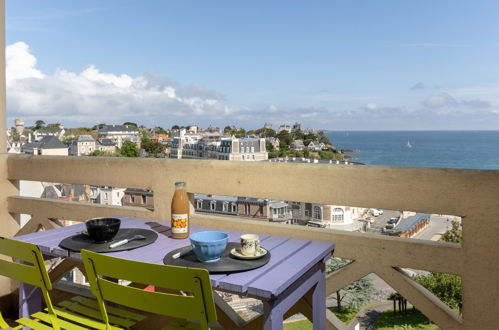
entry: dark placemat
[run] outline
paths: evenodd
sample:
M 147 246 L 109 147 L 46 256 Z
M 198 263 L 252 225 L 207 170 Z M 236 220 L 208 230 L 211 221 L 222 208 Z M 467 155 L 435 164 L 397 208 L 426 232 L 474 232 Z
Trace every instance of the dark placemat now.
M 187 251 L 191 249 L 191 246 L 186 246 L 169 252 L 163 259 L 164 264 L 177 266 L 199 268 L 207 269 L 210 273 L 224 273 L 245 271 L 261 267 L 268 263 L 271 257 L 271 252 L 267 250 L 267 254 L 261 258 L 252 260 L 246 260 L 238 259 L 231 255 L 230 252 L 233 248 L 239 248 L 241 243 L 228 243 L 226 249 L 222 255 L 220 261 L 211 263 L 205 263 L 198 261 L 193 251 L 189 251 L 184 255 L 174 260 L 172 256 L 177 253 Z
M 134 228 L 124 228 L 119 230 L 113 241 L 105 243 L 96 243 L 85 234 L 81 233 L 76 235 L 65 238 L 59 244 L 60 247 L 71 251 L 79 252 L 84 249 L 100 253 L 116 252 L 138 248 L 148 245 L 156 241 L 158 234 L 154 231 L 146 229 Z M 135 240 L 114 248 L 108 248 L 111 244 L 130 237 L 136 235 L 144 235 L 146 238 L 142 240 Z

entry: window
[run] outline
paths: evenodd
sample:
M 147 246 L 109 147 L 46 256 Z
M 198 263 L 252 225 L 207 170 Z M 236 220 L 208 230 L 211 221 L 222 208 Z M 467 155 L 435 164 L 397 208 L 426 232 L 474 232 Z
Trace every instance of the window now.
M 222 206 L 222 211 L 224 212 L 228 212 L 228 203 L 226 202 L 224 202 Z
M 344 220 L 344 213 L 343 209 L 339 208 L 335 208 L 332 213 L 332 221 L 335 222 L 343 222 Z
M 264 213 L 263 209 L 263 206 L 259 206 L 259 213 L 262 217 Z
M 146 196 L 144 195 L 140 196 L 142 197 L 142 204 L 146 204 L 147 200 Z
M 245 156 L 243 154 L 242 156 L 242 160 L 245 160 Z
M 210 204 L 210 211 L 215 211 L 216 207 L 216 201 L 211 201 Z
M 131 198 L 131 203 L 135 203 L 135 196 L 132 195 Z
M 252 155 L 252 159 L 255 160 L 255 155 Z
M 321 220 L 322 220 L 322 211 L 320 207 L 319 206 L 315 206 L 314 209 L 314 219 Z
M 231 206 L 232 208 L 232 212 L 235 213 L 237 212 L 237 205 L 236 204 L 232 204 Z
M 108 199 L 108 194 L 106 191 L 104 194 L 104 199 Z
M 196 208 L 198 209 L 202 209 L 202 200 L 196 200 Z
M 254 153 L 255 151 L 254 152 L 254 147 L 252 145 L 251 150 L 251 152 Z

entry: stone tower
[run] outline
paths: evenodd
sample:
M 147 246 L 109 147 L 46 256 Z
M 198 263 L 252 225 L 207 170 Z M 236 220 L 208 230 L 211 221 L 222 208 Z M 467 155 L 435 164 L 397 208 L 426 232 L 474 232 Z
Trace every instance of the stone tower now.
M 19 135 L 23 135 L 22 134 L 24 130 L 24 124 L 25 124 L 24 120 L 20 119 L 16 119 L 15 122 L 16 131 L 17 131 Z

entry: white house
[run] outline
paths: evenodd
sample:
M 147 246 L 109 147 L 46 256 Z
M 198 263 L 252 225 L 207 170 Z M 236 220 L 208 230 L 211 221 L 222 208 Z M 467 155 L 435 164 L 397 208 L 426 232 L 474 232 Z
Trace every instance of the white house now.
M 68 149 L 67 145 L 63 144 L 57 137 L 53 136 L 43 136 L 42 138 L 33 142 L 28 142 L 21 146 L 21 152 L 26 154 L 37 155 L 57 155 L 68 156 Z
M 122 148 L 121 147 L 124 141 L 131 141 L 140 144 L 140 137 L 138 129 L 132 126 L 126 125 L 107 125 L 101 127 L 98 131 L 99 136 L 99 140 L 104 139 L 108 139 L 114 142 L 118 148 Z

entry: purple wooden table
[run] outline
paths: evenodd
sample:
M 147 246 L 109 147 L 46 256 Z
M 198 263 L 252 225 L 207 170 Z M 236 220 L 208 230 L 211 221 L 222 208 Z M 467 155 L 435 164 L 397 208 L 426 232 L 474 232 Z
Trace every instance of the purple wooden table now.
M 315 241 L 277 236 L 260 235 L 261 245 L 271 252 L 271 260 L 265 266 L 245 272 L 229 274 L 214 274 L 210 276 L 213 288 L 219 290 L 227 291 L 257 298 L 263 300 L 265 318 L 264 329 L 282 329 L 284 314 L 310 290 L 313 290 L 312 299 L 314 329 L 326 329 L 325 313 L 326 309 L 325 274 L 325 261 L 329 259 L 334 248 L 334 243 L 321 241 Z M 164 256 L 170 251 L 190 244 L 189 239 L 169 239 L 170 229 L 164 222 L 133 218 L 119 217 L 122 221 L 121 228 L 142 228 L 155 230 L 159 234 L 156 242 L 147 246 L 128 251 L 108 253 L 112 256 L 139 261 L 162 264 Z M 59 247 L 59 242 L 63 239 L 85 230 L 85 225 L 81 223 L 76 225 L 14 237 L 18 240 L 32 243 L 38 245 L 44 255 L 48 257 L 60 257 L 81 261 L 80 253 L 71 252 Z M 40 308 L 40 297 L 28 284 L 21 284 L 19 299 L 20 317 L 27 316 Z M 229 242 L 238 242 L 241 232 L 227 231 Z M 211 229 L 203 227 L 191 227 L 191 233 L 202 231 Z

